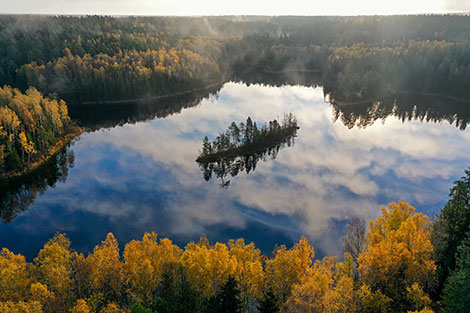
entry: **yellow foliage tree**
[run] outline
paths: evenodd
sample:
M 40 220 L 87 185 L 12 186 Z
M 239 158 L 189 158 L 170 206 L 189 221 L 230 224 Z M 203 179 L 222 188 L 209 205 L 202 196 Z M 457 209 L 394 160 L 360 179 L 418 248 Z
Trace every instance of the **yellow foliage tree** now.
M 301 282 L 292 286 L 292 293 L 288 300 L 282 308 L 281 312 L 324 312 L 325 310 L 324 304 L 325 300 L 324 297 L 332 287 L 334 282 L 334 277 L 336 262 L 336 258 L 332 257 L 326 257 L 321 261 L 316 261 L 312 267 L 308 268 L 306 275 L 301 277 Z
M 81 299 L 78 299 L 75 304 L 70 311 L 70 313 L 90 313 L 92 312 L 90 307 L 88 305 L 85 300 Z
M 312 263 L 314 255 L 314 249 L 303 235 L 299 242 L 292 249 L 287 250 L 285 246 L 282 246 L 276 250 L 274 258 L 267 261 L 266 264 L 266 275 L 269 286 L 277 297 L 283 302 L 287 300 L 291 293 L 291 289 L 294 284 L 300 283 L 307 273 Z
M 145 304 L 150 304 L 153 299 L 153 292 L 157 287 L 162 278 L 165 264 L 178 263 L 183 251 L 168 239 L 162 239 L 158 244 L 156 233 L 146 233 L 141 241 L 134 240 L 127 244 L 123 253 L 124 261 L 124 267 L 128 278 L 132 284 L 132 293 L 136 300 Z
M 42 307 L 40 303 L 37 301 L 30 301 L 26 302 L 22 301 L 16 302 L 9 301 L 5 302 L 0 302 L 0 312 L 5 313 L 43 313 Z
M 237 267 L 237 262 L 236 258 L 230 255 L 227 245 L 218 242 L 214 246 L 210 246 L 206 240 L 202 239 L 198 244 L 192 243 L 187 245 L 181 258 L 181 262 L 185 269 L 189 282 L 199 291 L 208 297 L 215 295 L 219 291 L 221 286 L 225 283 L 230 275 L 233 276 Z
M 249 299 L 258 300 L 262 298 L 265 285 L 265 276 L 261 259 L 261 253 L 259 249 L 256 249 L 254 243 L 246 245 L 244 239 L 240 239 L 235 242 L 232 240 L 228 243 L 230 256 L 235 258 L 237 260 L 235 272 L 233 276 L 239 283 L 242 299 L 245 304 L 247 303 Z
M 113 303 L 109 303 L 107 306 L 100 310 L 100 313 L 124 313 L 126 312 L 117 305 L 118 304 Z
M 382 216 L 375 221 L 370 222 L 369 231 L 367 235 L 368 245 L 367 250 L 359 255 L 358 262 L 358 268 L 362 282 L 369 286 L 374 290 L 379 290 L 392 299 L 395 308 L 403 310 L 406 306 L 406 301 L 404 297 L 407 288 L 415 284 L 425 288 L 430 288 L 434 278 L 436 267 L 431 257 L 433 249 L 430 240 L 430 222 L 428 217 L 420 213 L 415 213 L 415 208 L 405 202 L 389 203 L 389 209 L 382 208 Z
M 17 301 L 26 299 L 31 281 L 29 267 L 24 256 L 15 254 L 4 247 L 0 252 L 0 301 Z
M 383 313 L 387 313 L 391 312 L 391 305 L 392 299 L 383 294 L 380 290 L 372 291 L 370 287 L 366 285 L 362 285 L 357 291 L 358 307 L 358 312 L 366 312 Z
M 89 280 L 92 287 L 95 291 L 102 292 L 105 296 L 106 300 L 113 300 L 120 299 L 124 291 L 124 288 L 126 284 L 126 278 L 124 274 L 124 266 L 120 259 L 119 249 L 117 240 L 112 233 L 109 233 L 104 241 L 100 245 L 95 247 L 93 253 L 87 257 L 87 261 L 89 264 Z
M 49 291 L 46 285 L 40 284 L 42 283 L 36 282 L 38 283 L 33 283 L 30 288 L 31 295 L 29 299 L 33 301 L 36 301 L 40 303 L 44 306 L 47 303 L 53 301 L 55 297 L 54 293 Z
M 326 292 L 323 298 L 322 304 L 323 306 L 323 312 L 328 313 L 351 313 L 358 312 L 357 307 L 357 300 L 355 287 L 354 280 L 350 277 L 343 277 L 337 281 L 335 286 L 331 289 Z
M 20 144 L 24 152 L 29 156 L 37 151 L 35 149 L 33 143 L 27 139 L 25 132 L 20 132 L 19 136 L 18 137 Z
M 344 258 L 344 262 L 337 263 L 335 277 L 335 285 L 326 292 L 323 298 L 323 311 L 330 313 L 352 313 L 358 311 L 358 297 L 356 293 L 356 285 L 353 277 L 354 273 L 354 260 L 351 254 L 345 252 Z
M 39 280 L 47 285 L 48 288 L 57 296 L 65 299 L 72 285 L 72 254 L 70 248 L 70 241 L 64 234 L 58 233 L 48 242 L 44 246 L 40 251 L 37 258 L 34 259 L 39 276 Z

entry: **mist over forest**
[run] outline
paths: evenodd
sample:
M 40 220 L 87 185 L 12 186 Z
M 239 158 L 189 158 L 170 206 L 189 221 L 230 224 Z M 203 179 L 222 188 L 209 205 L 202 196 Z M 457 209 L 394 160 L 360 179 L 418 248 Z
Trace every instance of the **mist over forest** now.
M 26 216 L 29 209 L 41 196 L 73 176 L 75 157 L 72 148 L 80 134 L 109 133 L 117 128 L 124 133 L 132 124 L 142 137 L 141 128 L 189 109 L 194 110 L 207 98 L 216 99 L 226 83 L 275 87 L 293 86 L 322 88 L 323 98 L 331 108 L 333 122 L 340 122 L 346 130 L 365 129 L 391 116 L 401 121 L 415 121 L 451 125 L 453 130 L 464 133 L 470 121 L 470 15 L 320 16 L 212 16 L 188 17 L 165 16 L 33 15 L 0 15 L 0 217 L 6 225 Z M 184 247 L 177 246 L 168 238 L 160 239 L 153 230 L 141 229 L 142 239 L 126 242 L 122 252 L 112 232 L 88 254 L 72 249 L 70 238 L 58 231 L 31 261 L 5 247 L 0 253 L 0 312 L 144 313 L 223 312 L 464 312 L 470 304 L 470 171 L 461 169 L 464 175 L 454 183 L 440 213 L 430 217 L 398 199 L 382 209 L 369 224 L 357 217 L 345 224 L 336 239 L 342 237 L 343 255 L 315 258 L 314 246 L 303 236 L 290 247 L 278 245 L 270 256 L 242 239 L 225 243 L 202 237 L 198 243 L 190 242 Z M 221 179 L 219 194 L 230 190 L 228 177 L 252 177 L 258 163 L 276 171 L 274 159 L 294 144 L 294 137 L 301 136 L 304 126 L 297 122 L 303 117 L 284 112 L 284 121 L 268 118 L 257 125 L 251 117 L 223 126 L 212 142 L 206 134 L 216 123 L 206 123 L 182 139 L 192 148 L 193 137 L 200 136 L 203 141 L 199 156 L 191 163 L 208 183 L 214 177 Z M 341 177 L 341 190 L 351 198 L 357 189 L 344 190 L 350 177 Z M 159 147 L 166 138 L 153 138 L 144 147 Z M 102 166 L 111 171 L 121 166 L 110 161 Z M 372 170 L 374 179 L 383 174 L 378 165 Z M 411 156 L 401 151 L 408 159 L 425 154 L 422 150 Z M 392 159 L 385 153 L 383 164 Z M 133 184 L 125 181 L 118 189 Z M 173 150 L 185 154 L 185 147 Z M 440 163 L 452 163 L 449 156 Z M 296 209 L 296 213 L 307 215 L 304 210 Z M 439 175 L 449 180 L 450 173 Z

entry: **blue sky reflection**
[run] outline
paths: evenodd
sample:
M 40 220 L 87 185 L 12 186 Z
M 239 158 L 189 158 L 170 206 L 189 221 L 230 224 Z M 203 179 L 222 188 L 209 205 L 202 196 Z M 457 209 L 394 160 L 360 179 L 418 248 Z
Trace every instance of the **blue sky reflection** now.
M 289 245 L 305 233 L 312 241 L 320 254 L 341 254 L 340 238 L 346 223 L 353 217 L 376 218 L 380 207 L 391 201 L 408 201 L 419 210 L 430 215 L 438 212 L 447 198 L 448 189 L 470 164 L 470 130 L 462 131 L 445 121 L 438 123 L 425 123 L 415 120 L 403 122 L 392 116 L 363 129 L 355 128 L 349 129 L 339 121 L 333 122 L 331 105 L 324 102 L 322 88 L 287 86 L 279 88 L 229 83 L 222 88 L 218 98 L 204 99 L 200 105 L 162 119 L 127 125 L 85 134 L 72 148 L 75 153 L 75 166 L 70 171 L 66 182 L 46 191 L 30 208 L 11 223 L 0 226 L 0 245 L 33 257 L 45 242 L 57 231 L 66 232 L 72 240 L 73 248 L 88 252 L 111 230 L 122 243 L 140 237 L 147 231 L 155 231 L 182 244 L 206 234 L 211 241 L 225 241 L 234 236 L 242 236 L 269 253 L 276 243 Z M 216 178 L 206 183 L 196 162 L 202 139 L 206 134 L 212 139 L 233 121 L 238 123 L 250 116 L 257 122 L 269 121 L 289 112 L 296 114 L 300 128 L 294 146 L 280 150 L 276 159 L 259 162 L 255 171 L 249 174 L 241 173 L 231 181 L 229 189 L 221 189 Z

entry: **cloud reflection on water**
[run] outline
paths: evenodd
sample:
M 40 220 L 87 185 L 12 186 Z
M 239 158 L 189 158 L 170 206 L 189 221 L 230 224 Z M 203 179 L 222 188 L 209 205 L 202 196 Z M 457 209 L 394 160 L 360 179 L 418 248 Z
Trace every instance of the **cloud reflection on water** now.
M 324 102 L 322 89 L 291 86 L 278 88 L 228 83 L 222 89 L 218 99 L 205 99 L 199 107 L 183 110 L 180 114 L 147 122 L 126 125 L 83 135 L 81 140 L 73 148 L 76 155 L 75 168 L 70 171 L 68 181 L 43 195 L 32 208 L 35 212 L 25 213 L 14 227 L 35 233 L 35 225 L 51 230 L 68 230 L 77 234 L 85 233 L 83 217 L 77 225 L 72 224 L 80 214 L 102 221 L 100 232 L 114 231 L 122 241 L 138 237 L 145 231 L 156 231 L 175 238 L 193 239 L 205 234 L 212 240 L 220 240 L 221 228 L 237 229 L 248 234 L 257 232 L 252 225 L 264 225 L 297 240 L 300 234 L 307 234 L 322 252 L 328 254 L 340 254 L 340 239 L 346 222 L 356 215 L 370 220 L 378 215 L 380 206 L 392 201 L 409 201 L 421 211 L 430 214 L 436 213 L 444 201 L 451 183 L 470 163 L 470 131 L 460 131 L 445 121 L 437 124 L 414 121 L 403 122 L 392 116 L 363 129 L 355 128 L 349 129 L 339 121 L 333 122 L 331 106 Z M 254 121 L 262 122 L 281 117 L 288 112 L 294 113 L 301 128 L 294 146 L 280 151 L 276 159 L 258 163 L 256 170 L 250 174 L 240 173 L 227 190 L 218 188 L 218 182 L 204 180 L 196 161 L 204 135 L 214 138 L 234 120 L 237 124 L 250 116 Z M 66 217 L 59 222 L 50 209 L 58 207 L 63 210 L 59 215 Z M 35 215 L 34 222 L 28 215 Z M 45 213 L 39 217 L 37 211 Z

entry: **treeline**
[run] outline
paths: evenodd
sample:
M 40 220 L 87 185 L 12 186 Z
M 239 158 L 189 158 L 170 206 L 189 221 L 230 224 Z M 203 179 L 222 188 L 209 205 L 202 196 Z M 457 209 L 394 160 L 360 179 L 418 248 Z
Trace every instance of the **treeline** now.
M 35 62 L 42 65 L 64 56 L 65 48 L 69 49 L 73 55 L 77 55 L 82 57 L 86 54 L 93 56 L 100 54 L 114 55 L 124 51 L 138 51 L 178 48 L 188 39 L 196 38 L 192 35 L 197 35 L 198 47 L 206 38 L 210 43 L 203 46 L 215 46 L 209 37 L 213 34 L 209 31 L 210 25 L 205 23 L 203 19 L 160 17 L 151 18 L 141 17 L 127 17 L 117 18 L 101 16 L 12 16 L 2 15 L 0 19 L 0 70 L 0 84 L 16 85 L 20 88 L 26 87 L 19 85 L 16 79 L 17 70 L 23 65 Z M 211 49 L 207 48 L 206 52 L 210 53 Z
M 456 97 L 470 98 L 470 42 L 456 43 L 441 41 L 411 41 L 387 47 L 369 47 L 362 44 L 334 49 L 329 57 L 324 82 L 325 92 L 330 94 L 333 99 L 348 101 L 384 97 L 397 94 L 402 91 L 407 91 L 419 93 L 439 93 Z
M 449 16 L 334 17 L 203 17 L 199 18 L 169 17 L 64 17 L 1 16 L 0 23 L 3 31 L 0 35 L 0 83 L 7 84 L 26 90 L 29 82 L 21 68 L 28 67 L 38 68 L 42 66 L 60 64 L 69 56 L 99 63 L 106 55 L 120 67 L 121 55 L 175 49 L 179 51 L 190 50 L 210 62 L 215 62 L 223 75 L 218 78 L 235 79 L 258 71 L 277 72 L 289 72 L 296 70 L 322 73 L 321 83 L 327 92 L 340 99 L 372 97 L 402 90 L 451 94 L 468 98 L 469 55 L 470 47 L 468 36 L 470 29 L 469 16 Z M 72 71 L 67 74 L 49 68 L 47 76 L 74 81 L 68 88 L 83 91 L 77 81 L 83 80 L 78 73 Z M 111 82 L 119 78 L 119 71 L 116 67 L 102 78 Z M 54 88 L 67 92 L 62 83 L 56 81 Z M 149 80 L 145 73 L 139 71 L 140 80 Z M 108 92 L 107 96 L 129 96 Z M 47 80 L 34 83 L 38 85 L 52 82 Z M 159 84 L 145 86 L 159 88 Z M 130 90 L 134 87 L 130 79 Z
M 323 85 L 325 94 L 338 101 L 380 100 L 386 97 L 394 96 L 401 92 L 425 93 L 447 95 L 468 99 L 470 87 L 470 42 L 422 41 L 399 41 L 392 43 L 375 45 L 371 44 L 357 43 L 349 46 L 333 45 L 317 45 L 312 42 L 304 46 L 295 42 L 291 45 L 281 44 L 282 40 L 266 36 L 257 35 L 239 42 L 233 49 L 240 51 L 239 57 L 233 58 L 233 74 L 236 78 L 249 81 L 251 76 L 258 72 L 283 74 L 289 80 L 305 85 Z M 310 82 L 302 77 L 309 77 Z M 241 51 L 248 51 L 244 55 Z
M 189 244 L 181 250 L 168 239 L 158 240 L 155 233 L 145 234 L 142 240 L 135 240 L 127 244 L 121 257 L 116 238 L 111 234 L 86 257 L 70 249 L 70 241 L 62 234 L 58 234 L 47 243 L 32 263 L 27 263 L 23 256 L 15 254 L 4 248 L 0 254 L 2 273 L 0 277 L 0 307 L 4 313 L 27 307 L 34 312 L 124 312 L 132 308 L 137 312 L 265 312 L 263 308 L 268 307 L 275 312 L 344 312 L 355 310 L 366 312 L 405 312 L 409 310 L 422 310 L 430 313 L 431 300 L 426 293 L 435 271 L 435 264 L 431 259 L 432 247 L 429 239 L 430 221 L 426 216 L 414 212 L 414 208 L 404 203 L 390 204 L 389 210 L 383 210 L 383 216 L 371 224 L 371 229 L 368 234 L 369 247 L 355 260 L 347 253 L 343 263 L 333 256 L 315 261 L 313 248 L 304 237 L 290 249 L 282 246 L 275 250 L 271 258 L 263 257 L 253 244 L 247 244 L 241 239 L 224 244 L 220 243 L 212 245 L 205 239 Z M 396 255 L 393 250 L 401 246 L 401 253 Z M 399 268 L 403 271 L 393 275 Z M 232 303 L 231 307 L 226 306 L 227 302 Z
M 217 64 L 187 49 L 179 50 L 173 48 L 167 49 L 163 48 L 157 51 L 151 49 L 144 52 L 121 52 L 112 56 L 104 54 L 99 54 L 93 57 L 87 53 L 82 57 L 71 54 L 70 50 L 65 49 L 65 56 L 44 65 L 32 63 L 23 66 L 19 71 L 19 77 L 25 81 L 25 85 L 34 86 L 48 93 L 57 93 L 75 101 L 93 100 L 94 101 L 120 99 L 129 99 L 171 94 L 176 92 L 205 87 L 209 84 L 221 81 L 220 71 Z
M 67 106 L 63 100 L 58 100 L 51 98 L 46 98 L 38 91 L 34 88 L 30 88 L 24 93 L 10 87 L 6 86 L 0 89 L 0 178 L 15 172 L 20 172 L 26 168 L 46 158 L 58 150 L 66 140 L 69 133 L 76 133 L 81 131 L 70 123 Z
M 72 250 L 69 241 L 64 234 L 57 234 L 46 244 L 31 264 L 25 258 L 4 248 L 0 253 L 0 308 L 2 312 L 133 312 L 158 313 L 175 312 L 383 312 L 465 312 L 470 302 L 470 239 L 468 231 L 470 223 L 470 206 L 468 200 L 470 188 L 470 170 L 452 186 L 449 200 L 435 222 L 406 203 L 390 203 L 377 220 L 371 221 L 367 232 L 365 224 L 358 219 L 353 220 L 344 239 L 344 261 L 340 262 L 337 257 L 326 257 L 320 260 L 314 258 L 314 249 L 304 237 L 289 250 L 284 245 L 276 248 L 271 257 L 263 256 L 253 243 L 247 244 L 242 240 L 211 244 L 204 238 L 181 249 L 168 239 L 159 239 L 155 233 L 146 233 L 142 239 L 129 242 L 121 255 L 116 238 L 111 234 L 87 256 Z
M 171 18 L 142 19 L 129 17 L 119 18 L 92 16 L 83 17 L 1 16 L 0 21 L 1 32 L 0 37 L 0 83 L 10 85 L 24 91 L 33 85 L 45 94 L 56 92 L 64 99 L 76 102 L 90 100 L 97 102 L 104 100 L 117 100 L 150 97 L 194 89 L 222 81 L 222 72 L 219 68 L 224 62 L 223 39 L 204 36 L 192 36 L 191 32 L 184 34 L 172 29 L 177 26 L 177 21 Z

